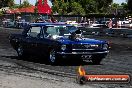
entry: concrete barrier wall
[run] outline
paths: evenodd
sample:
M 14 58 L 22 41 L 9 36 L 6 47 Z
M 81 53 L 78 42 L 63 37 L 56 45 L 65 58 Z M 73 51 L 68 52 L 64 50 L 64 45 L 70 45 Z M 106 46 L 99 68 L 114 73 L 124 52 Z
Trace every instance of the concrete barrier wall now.
M 124 28 L 111 28 L 113 29 L 105 28 L 82 28 L 84 29 L 80 29 L 82 30 L 84 35 L 102 35 L 115 36 L 128 37 L 132 36 L 132 29 Z

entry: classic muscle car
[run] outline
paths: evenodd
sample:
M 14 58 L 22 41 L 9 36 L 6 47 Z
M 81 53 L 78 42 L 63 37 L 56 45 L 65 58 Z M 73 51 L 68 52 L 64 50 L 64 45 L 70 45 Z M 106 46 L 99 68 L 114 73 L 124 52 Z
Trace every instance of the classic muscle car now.
M 76 60 L 90 61 L 95 64 L 99 64 L 103 58 L 107 55 L 108 51 L 109 44 L 105 41 L 102 41 L 88 38 L 84 38 L 82 35 L 82 31 L 78 29 L 78 28 L 74 26 L 69 24 L 57 23 L 30 23 L 24 30 L 22 33 L 23 34 L 11 34 L 9 38 L 10 42 L 13 47 L 17 52 L 18 56 L 22 58 L 28 55 L 41 55 L 41 56 L 45 55 L 47 57 L 43 57 L 43 58 L 48 60 L 51 64 L 53 64 L 57 63 L 63 59 Z

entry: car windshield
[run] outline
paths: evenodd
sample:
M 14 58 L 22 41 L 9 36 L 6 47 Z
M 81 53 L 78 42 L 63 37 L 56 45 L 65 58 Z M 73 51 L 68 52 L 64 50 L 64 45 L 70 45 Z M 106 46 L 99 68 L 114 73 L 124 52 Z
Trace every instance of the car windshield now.
M 53 35 L 65 36 L 64 35 L 66 34 L 70 34 L 70 32 L 73 32 L 77 30 L 77 28 L 73 26 L 50 26 L 48 27 L 47 28 L 46 33 Z

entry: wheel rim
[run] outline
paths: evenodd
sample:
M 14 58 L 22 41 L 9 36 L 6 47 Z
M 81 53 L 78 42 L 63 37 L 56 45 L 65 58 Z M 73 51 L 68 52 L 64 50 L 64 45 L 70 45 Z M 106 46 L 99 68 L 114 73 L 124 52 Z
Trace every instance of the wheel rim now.
M 17 50 L 18 51 L 18 55 L 21 56 L 22 56 L 23 52 L 23 50 L 22 46 L 19 46 Z
M 49 57 L 50 61 L 50 62 L 54 63 L 56 59 L 55 55 L 55 51 L 53 49 L 50 53 L 50 59 Z

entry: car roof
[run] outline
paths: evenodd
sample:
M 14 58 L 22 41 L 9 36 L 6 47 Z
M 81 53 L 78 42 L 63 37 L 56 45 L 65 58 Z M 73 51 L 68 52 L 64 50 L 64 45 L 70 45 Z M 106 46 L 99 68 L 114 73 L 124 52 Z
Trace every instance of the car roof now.
M 62 23 L 30 23 L 30 26 L 73 26 L 73 25 Z

